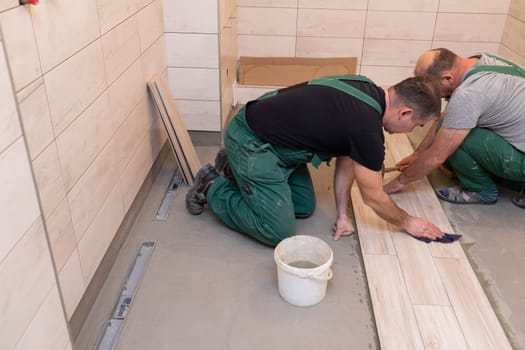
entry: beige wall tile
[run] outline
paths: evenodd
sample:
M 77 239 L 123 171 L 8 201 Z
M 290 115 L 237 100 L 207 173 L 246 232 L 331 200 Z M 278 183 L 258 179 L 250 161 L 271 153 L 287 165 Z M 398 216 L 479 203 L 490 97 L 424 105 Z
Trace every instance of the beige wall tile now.
M 162 4 L 161 0 L 155 0 L 150 4 L 143 9 L 137 14 L 142 52 L 146 51 L 159 37 L 163 35 L 164 31 L 163 17 Z
M 49 242 L 56 269 L 58 272 L 62 269 L 76 247 L 77 240 L 75 234 L 72 224 L 71 217 L 67 201 L 65 198 L 50 215 L 46 220 L 46 225 Z
M 4 42 L 12 76 L 14 88 L 17 91 L 24 87 L 36 79 L 41 73 L 39 59 L 30 14 L 27 7 L 20 6 L 16 8 L 0 14 L 0 22 L 2 31 L 4 38 Z
M 125 119 L 116 132 L 113 139 L 115 150 L 115 156 L 120 165 L 117 167 L 120 169 L 124 169 L 127 165 L 134 154 L 140 143 L 136 141 L 142 139 L 153 121 L 152 121 L 148 112 L 148 96 L 144 95 L 133 111 Z
M 363 43 L 363 39 L 351 38 L 326 38 L 304 37 L 297 37 L 297 43 L 296 56 L 301 57 L 361 57 Z
M 239 7 L 238 10 L 238 34 L 286 35 L 296 35 L 297 9 L 267 8 Z M 271 21 L 267 20 L 271 17 Z
M 124 22 L 107 33 L 102 38 L 102 45 L 104 56 L 105 69 L 108 82 L 109 85 L 139 57 L 141 52 L 138 22 L 136 16 L 132 16 Z
M 42 79 L 38 79 L 20 92 L 17 96 L 18 97 L 20 114 L 29 153 L 31 159 L 35 159 L 54 139 L 54 135 L 50 117 L 45 88 Z
M 217 14 L 218 8 L 217 0 L 196 0 L 192 1 L 184 0 L 163 0 L 165 31 L 170 32 L 195 33 L 218 33 L 218 18 Z
M 129 0 L 130 8 L 134 11 L 138 11 L 145 7 L 153 1 L 158 1 L 156 0 Z
M 129 6 L 130 0 L 96 0 L 96 3 L 100 26 L 101 33 L 104 34 L 122 22 L 127 18 L 132 15 L 133 9 Z
M 146 86 L 144 79 L 141 60 L 137 60 L 108 88 L 109 96 L 109 100 L 111 108 L 111 117 L 114 121 L 114 126 L 118 127 L 140 100 L 146 93 Z
M 11 8 L 18 7 L 19 5 L 19 1 L 17 0 L 0 0 L 0 12 L 7 10 Z
M 365 38 L 386 39 L 428 40 L 432 40 L 436 14 L 432 12 L 419 12 L 381 11 L 368 11 L 367 15 Z
M 104 69 L 104 61 L 102 52 L 101 41 L 98 40 L 78 53 L 70 59 L 48 73 L 44 77 L 48 98 L 52 122 L 54 129 L 55 135 L 59 134 L 106 88 L 106 81 Z
M 168 68 L 168 74 L 169 84 L 172 95 L 175 99 L 204 100 L 220 101 L 219 86 L 219 73 L 218 69 L 201 69 L 179 68 Z
M 422 53 L 430 48 L 431 41 L 413 41 L 391 40 L 365 39 L 364 43 L 363 54 L 361 65 L 374 66 L 392 66 L 409 67 L 413 68 L 417 59 Z
M 114 187 L 118 179 L 118 175 L 121 171 L 116 167 L 117 161 L 114 155 L 113 141 L 110 141 L 78 181 L 67 195 L 72 218 L 72 222 L 78 239 L 81 238 L 91 223 L 106 200 L 110 192 Z
M 85 283 L 78 251 L 76 247 L 68 258 L 58 275 L 59 282 L 62 295 L 67 318 L 70 319 L 83 295 L 87 284 Z
M 280 7 L 297 8 L 297 6 L 298 0 L 237 0 L 237 6 L 241 7 L 242 6 L 246 6 L 267 7 Z
M 521 21 L 525 21 L 525 0 L 511 0 L 509 11 L 509 15 L 521 20 Z
M 21 136 L 22 132 L 17 111 L 15 98 L 13 92 L 6 61 L 3 59 L 5 58 L 2 44 L 0 47 L 0 107 L 0 122 L 2 126 L 0 129 L 0 152 L 1 152 L 18 138 Z
M 22 137 L 0 154 L 0 220 L 2 227 L 0 237 L 0 262 L 2 261 L 15 244 L 30 227 L 35 219 L 40 213 L 38 205 L 36 193 L 24 143 Z
M 499 49 L 499 43 L 468 42 L 463 42 L 441 41 L 434 41 L 432 44 L 432 48 L 446 48 L 454 52 L 459 55 L 467 57 L 476 53 L 483 52 L 487 52 L 496 54 Z
M 298 8 L 306 8 L 329 9 L 344 9 L 363 10 L 367 10 L 367 0 L 299 0 Z
M 297 28 L 298 35 L 303 36 L 326 37 L 362 38 L 364 33 L 366 13 L 365 11 L 349 10 L 329 10 L 307 9 L 299 9 Z
M 17 344 L 14 350 L 25 350 L 29 349 L 50 350 L 64 350 L 71 349 L 72 345 L 70 341 L 68 330 L 59 293 L 55 285 L 51 290 L 28 327 L 23 336 Z
M 173 67 L 204 68 L 219 68 L 219 62 L 218 35 L 213 34 L 166 33 L 167 60 L 168 66 Z
M 112 119 L 112 114 L 110 110 L 109 98 L 107 93 L 104 93 L 91 105 L 67 128 L 57 137 L 56 142 L 66 191 L 69 191 L 82 174 L 83 174 L 98 154 L 105 146 L 113 134 L 116 127 Z
M 437 11 L 439 2 L 439 0 L 402 0 L 398 1 L 384 0 L 369 0 L 368 10 L 399 11 Z
M 84 235 L 78 245 L 78 250 L 84 278 L 86 285 L 90 282 L 92 277 L 96 270 L 115 234 L 124 216 L 124 209 L 122 203 L 122 197 L 120 191 L 119 186 L 115 186 L 112 190 L 104 204 Z
M 525 67 L 525 57 L 518 54 L 514 51 L 510 49 L 503 45 L 500 45 L 500 47 L 498 51 L 498 55 L 499 55 L 516 63 L 522 66 L 523 67 Z
M 43 214 L 46 219 L 55 209 L 65 196 L 65 190 L 61 170 L 58 154 L 55 142 L 52 142 L 49 146 L 45 148 L 33 162 L 33 169 L 35 180 L 39 195 Z
M 447 41 L 468 41 L 491 42 L 499 42 L 503 33 L 506 16 L 497 14 L 475 14 L 439 13 L 437 17 L 434 40 Z
M 121 192 L 124 204 L 124 211 L 127 211 L 131 205 L 143 182 L 150 169 L 153 162 L 157 155 L 152 148 L 152 143 L 148 132 L 143 138 L 136 141 L 139 145 L 135 154 L 133 154 L 132 158 L 123 172 L 119 182 Z
M 96 2 L 92 0 L 81 0 L 72 2 L 65 0 L 57 0 L 53 1 L 41 1 L 38 6 L 30 6 L 31 13 L 42 69 L 45 73 L 61 62 L 67 59 L 79 50 L 87 45 L 99 36 L 99 24 L 98 20 Z
M 508 16 L 501 42 L 504 45 L 510 48 L 521 56 L 525 56 L 525 44 L 524 46 L 525 38 L 525 22 L 519 20 L 511 16 Z
M 270 87 L 248 86 L 238 85 L 234 87 L 234 93 L 237 103 L 241 104 L 245 104 L 250 101 L 255 99 L 267 92 L 274 90 L 274 87 Z
M 203 101 L 177 100 L 176 102 L 184 122 L 185 127 L 189 130 L 220 131 L 221 125 L 221 120 L 220 101 Z
M 26 232 L 10 253 L 0 264 L 0 321 L 0 328 L 1 332 L 0 349 L 13 349 L 18 341 L 23 335 L 40 306 L 45 299 L 55 282 L 55 277 L 41 217 L 37 216 Z
M 143 75 L 144 75 L 145 82 L 149 81 L 153 76 L 164 73 L 166 69 L 167 65 L 167 61 L 166 48 L 164 37 L 160 37 L 143 55 L 142 58 Z
M 509 9 L 510 0 L 502 0 L 498 1 L 486 0 L 465 0 L 461 1 L 453 0 L 439 0 L 439 12 L 470 13 L 476 13 L 507 14 Z
M 360 74 L 365 76 L 369 78 L 374 81 L 377 85 L 381 86 L 386 87 L 393 85 L 413 75 L 413 67 L 406 67 L 384 66 L 361 66 Z
M 238 35 L 238 48 L 239 56 L 271 57 L 295 57 L 296 36 L 278 36 L 244 35 Z

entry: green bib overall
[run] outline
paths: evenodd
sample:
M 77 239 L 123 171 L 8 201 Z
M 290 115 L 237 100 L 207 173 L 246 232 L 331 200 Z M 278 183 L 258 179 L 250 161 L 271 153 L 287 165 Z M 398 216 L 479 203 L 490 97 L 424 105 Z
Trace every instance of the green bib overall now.
M 521 191 L 525 181 L 525 154 L 514 147 L 503 138 L 491 130 L 484 128 L 473 128 L 459 148 L 447 159 L 446 166 L 452 168 L 460 183 L 463 188 L 470 191 L 480 192 L 492 189 L 499 183 L 515 191 Z M 525 79 L 525 70 L 511 62 L 496 56 L 489 55 L 511 66 L 500 66 L 490 65 L 477 67 L 471 70 L 465 75 L 464 80 L 473 75 L 480 72 L 493 72 L 518 76 Z
M 209 209 L 223 221 L 226 225 L 235 230 L 248 235 L 270 246 L 275 246 L 282 240 L 293 235 L 295 231 L 295 218 L 305 218 L 311 215 L 315 208 L 315 194 L 311 177 L 307 166 L 309 162 L 316 168 L 324 161 L 329 162 L 334 155 L 330 154 L 315 154 L 309 151 L 293 149 L 272 145 L 259 139 L 248 126 L 246 120 L 246 110 L 244 106 L 230 122 L 226 130 L 224 141 L 234 179 L 230 180 L 221 176 L 208 188 L 207 201 Z M 340 80 L 340 79 L 370 81 L 362 76 L 334 76 L 311 80 L 307 84 L 329 86 L 347 93 L 372 106 L 382 115 L 381 106 L 374 99 Z M 275 95 L 278 91 L 272 91 L 261 96 L 258 101 Z

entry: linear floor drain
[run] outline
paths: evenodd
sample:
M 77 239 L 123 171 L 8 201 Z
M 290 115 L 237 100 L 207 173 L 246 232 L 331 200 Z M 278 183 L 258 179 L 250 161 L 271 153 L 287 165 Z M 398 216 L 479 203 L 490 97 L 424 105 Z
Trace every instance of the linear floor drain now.
M 176 194 L 178 188 L 182 182 L 182 177 L 178 168 L 171 179 L 167 189 L 164 195 L 160 205 L 153 219 L 155 221 L 164 221 L 167 219 L 171 205 Z
M 132 267 L 129 272 L 128 276 L 122 289 L 118 300 L 114 307 L 102 336 L 97 346 L 96 350 L 110 350 L 112 349 L 119 334 L 124 321 L 127 315 L 145 268 L 155 246 L 155 242 L 143 242 L 140 247 Z

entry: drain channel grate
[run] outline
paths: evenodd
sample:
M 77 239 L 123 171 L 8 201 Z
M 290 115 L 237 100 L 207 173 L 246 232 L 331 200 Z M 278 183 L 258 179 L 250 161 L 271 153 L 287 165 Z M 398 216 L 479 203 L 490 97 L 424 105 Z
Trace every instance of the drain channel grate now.
M 182 182 L 182 177 L 179 169 L 177 169 L 171 179 L 167 189 L 164 195 L 160 205 L 153 219 L 155 221 L 164 221 L 167 219 L 171 205 L 176 194 L 177 190 Z
M 102 336 L 97 346 L 96 350 L 112 350 L 115 343 L 133 300 L 137 288 L 153 250 L 156 242 L 143 242 L 140 247 L 135 259 L 132 267 L 125 282 L 118 300 L 114 307 L 109 319 L 106 324 L 106 327 Z

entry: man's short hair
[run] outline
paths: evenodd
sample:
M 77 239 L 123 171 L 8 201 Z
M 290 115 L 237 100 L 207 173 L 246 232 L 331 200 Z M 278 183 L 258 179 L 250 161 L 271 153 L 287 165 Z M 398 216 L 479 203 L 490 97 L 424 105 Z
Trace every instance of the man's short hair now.
M 429 52 L 437 52 L 433 59 L 430 65 L 428 66 L 424 75 L 429 77 L 433 79 L 440 79 L 443 72 L 452 69 L 458 57 L 455 53 L 445 48 L 439 48 L 435 49 L 429 50 Z
M 441 106 L 440 89 L 438 84 L 435 80 L 425 77 L 410 77 L 392 86 L 395 96 L 396 101 L 393 103 L 398 106 L 403 105 L 412 108 L 414 112 L 413 117 L 414 120 L 425 120 L 431 117 L 439 115 L 441 111 Z

